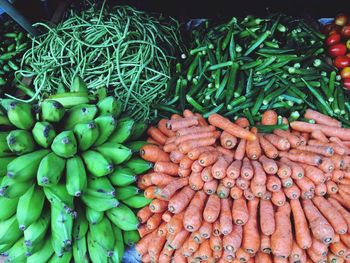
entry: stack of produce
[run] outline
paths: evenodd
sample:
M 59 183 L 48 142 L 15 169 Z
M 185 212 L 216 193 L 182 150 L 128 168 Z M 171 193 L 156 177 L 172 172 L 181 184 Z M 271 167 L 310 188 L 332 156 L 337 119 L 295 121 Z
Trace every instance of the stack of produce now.
M 96 104 L 81 104 L 67 110 L 57 101 L 51 100 L 43 101 L 37 114 L 33 113 L 32 105 L 11 100 L 2 100 L 2 104 L 7 111 L 7 119 L 13 126 L 9 127 L 7 132 L 0 132 L 0 253 L 6 257 L 6 262 L 71 262 L 72 257 L 77 262 L 121 262 L 124 250 L 124 244 L 131 245 L 139 239 L 137 228 L 139 223 L 134 210 L 145 206 L 151 201 L 146 199 L 136 186 L 132 185 L 136 180 L 137 175 L 146 172 L 152 164 L 132 154 L 146 142 L 136 141 L 145 130 L 145 125 L 136 122 L 130 117 L 119 118 L 122 106 L 114 97 L 105 97 Z
M 262 19 L 249 16 L 242 20 L 233 19 L 227 23 L 216 27 L 210 27 L 204 22 L 202 27 L 193 31 L 193 43 L 187 59 L 182 65 L 178 65 L 178 79 L 174 80 L 176 88 L 169 96 L 169 100 L 157 107 L 167 112 L 178 113 L 185 108 L 189 108 L 201 113 L 206 117 L 211 113 L 219 113 L 227 117 L 240 116 L 252 116 L 255 122 L 261 117 L 261 113 L 268 109 L 273 109 L 286 117 L 295 118 L 303 114 L 306 108 L 311 108 L 325 114 L 341 119 L 348 119 L 350 111 L 350 104 L 346 101 L 342 85 L 336 77 L 336 69 L 327 64 L 327 59 L 324 55 L 323 43 L 325 36 L 311 27 L 303 20 L 297 19 L 281 14 L 275 14 Z
M 163 119 L 158 123 L 158 127 L 151 127 L 148 131 L 150 144 L 142 147 L 140 153 L 145 160 L 154 162 L 154 170 L 139 177 L 138 186 L 143 189 L 145 196 L 153 199 L 149 205 L 138 212 L 138 216 L 142 224 L 138 231 L 142 238 L 136 247 L 144 262 L 250 262 L 343 262 L 350 259 L 350 172 L 350 129 L 342 128 L 340 122 L 332 118 L 309 109 L 303 117 L 313 119 L 316 123 L 295 121 L 288 124 L 287 119 L 283 120 L 284 124 L 277 125 L 277 113 L 271 110 L 263 114 L 260 126 L 249 128 L 248 119 L 238 118 L 234 123 L 218 114 L 211 114 L 208 119 L 209 123 L 200 115 L 185 109 L 182 116 L 175 114 L 169 120 Z

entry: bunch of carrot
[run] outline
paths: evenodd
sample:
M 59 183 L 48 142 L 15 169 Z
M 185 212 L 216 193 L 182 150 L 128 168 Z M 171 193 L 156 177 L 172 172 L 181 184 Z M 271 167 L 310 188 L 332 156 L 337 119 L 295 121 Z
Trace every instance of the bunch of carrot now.
M 137 212 L 141 225 L 138 231 L 142 237 L 136 247 L 144 262 L 172 262 L 176 263 L 189 262 L 254 262 L 258 263 L 281 262 L 297 263 L 310 262 L 350 262 L 350 179 L 350 129 L 341 128 L 341 123 L 334 119 L 312 110 L 307 110 L 304 117 L 312 120 L 316 123 L 294 121 L 289 124 L 289 130 L 275 130 L 269 134 L 259 133 L 255 127 L 249 127 L 248 119 L 240 118 L 233 122 L 217 114 L 211 114 L 207 121 L 200 115 L 185 109 L 182 116 L 172 115 L 170 120 L 162 119 L 157 126 L 148 128 L 148 144 L 141 148 L 140 153 L 143 158 L 154 163 L 153 171 L 141 176 L 138 183 L 147 198 L 153 199 L 149 205 Z M 261 124 L 270 127 L 277 124 L 277 113 L 271 110 L 263 114 Z

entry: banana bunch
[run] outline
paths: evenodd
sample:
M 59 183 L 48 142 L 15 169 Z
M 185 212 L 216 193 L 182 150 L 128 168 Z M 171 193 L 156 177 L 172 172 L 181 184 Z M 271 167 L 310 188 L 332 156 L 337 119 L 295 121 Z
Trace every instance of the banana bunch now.
M 138 141 L 146 129 L 146 124 L 136 122 L 128 117 L 119 117 L 123 106 L 113 97 L 105 97 L 96 104 L 82 104 L 66 109 L 59 101 L 47 100 L 42 102 L 38 111 L 34 112 L 32 105 L 12 100 L 3 99 L 0 104 L 6 111 L 3 117 L 7 126 L 0 133 L 0 254 L 6 257 L 6 262 L 72 262 L 94 262 L 98 263 L 121 262 L 125 246 L 135 244 L 139 238 L 137 230 L 139 224 L 135 211 L 150 202 L 133 183 L 138 176 L 151 168 L 152 164 L 135 155 L 146 142 Z

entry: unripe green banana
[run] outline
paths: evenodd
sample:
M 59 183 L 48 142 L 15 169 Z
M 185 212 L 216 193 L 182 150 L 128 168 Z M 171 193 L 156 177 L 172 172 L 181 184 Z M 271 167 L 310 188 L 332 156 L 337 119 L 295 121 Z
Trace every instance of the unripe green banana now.
M 25 251 L 26 251 L 25 253 L 26 257 L 29 257 L 41 249 L 44 245 L 45 242 L 46 244 L 46 240 L 43 239 L 38 242 L 38 243 L 33 246 L 25 246 Z
M 6 260 L 5 262 L 21 263 L 26 262 L 26 251 L 24 246 L 23 245 L 23 237 L 19 239 L 18 239 L 14 245 L 6 252 Z
M 35 144 L 32 136 L 31 133 L 25 130 L 12 130 L 7 137 L 7 142 L 9 147 L 12 152 L 18 155 L 21 155 L 30 152 L 34 151 L 35 147 Z
M 65 158 L 69 158 L 74 156 L 77 152 L 77 142 L 72 131 L 68 130 L 70 131 L 64 131 L 57 135 L 53 141 L 51 148 L 58 156 Z
M 153 164 L 150 162 L 144 160 L 140 157 L 134 157 L 129 160 L 129 161 L 125 163 L 125 166 L 129 168 L 135 173 L 139 175 L 140 174 L 144 173 L 153 167 Z
M 22 182 L 34 179 L 37 173 L 38 168 L 41 161 L 49 152 L 49 150 L 39 150 L 34 152 L 33 152 L 22 155 L 18 157 L 9 163 L 7 167 L 7 176 L 18 182 Z
M 94 119 L 98 111 L 96 105 L 82 104 L 73 107 L 69 110 L 67 111 L 64 125 L 64 129 L 69 130 L 67 129 L 72 129 L 76 124 L 85 122 L 90 121 Z
M 129 138 L 129 140 L 134 141 L 134 140 L 138 140 L 145 132 L 148 127 L 148 125 L 144 122 L 136 122 L 134 126 L 133 132 Z
M 3 112 L 1 108 L 0 109 L 0 126 L 11 126 L 11 124 L 6 114 L 6 113 Z
M 7 137 L 9 133 L 10 132 L 0 132 L 0 157 L 6 157 L 14 155 L 14 154 L 9 147 L 7 141 Z
M 139 153 L 140 149 L 145 145 L 149 143 L 146 141 L 130 141 L 132 142 L 128 142 L 124 145 L 128 148 L 131 149 L 133 153 Z
M 124 203 L 130 207 L 132 208 L 136 208 L 138 209 L 143 207 L 147 205 L 152 201 L 151 199 L 147 199 L 143 194 L 140 194 L 133 196 L 125 200 L 123 200 L 123 204 Z
M 42 248 L 27 258 L 27 263 L 34 263 L 43 262 L 47 262 L 53 254 L 54 252 L 51 242 L 51 237 L 49 237 L 44 241 L 44 245 L 41 247 Z
M 48 148 L 52 143 L 55 137 L 56 137 L 56 133 L 53 126 L 50 123 L 46 122 L 36 122 L 36 123 L 32 131 L 33 137 L 36 143 L 44 148 Z
M 108 142 L 96 147 L 96 150 L 102 154 L 104 156 L 108 158 L 115 164 L 120 164 L 130 159 L 132 155 L 132 151 L 128 148 L 118 143 Z
M 72 82 L 70 89 L 70 91 L 74 93 L 75 92 L 83 92 L 87 93 L 88 92 L 87 85 L 84 81 L 80 76 L 75 76 Z
M 109 137 L 108 141 L 111 142 L 122 143 L 129 139 L 133 131 L 134 125 L 135 125 L 135 121 L 131 118 L 130 117 L 126 117 L 119 120 L 116 128 L 112 135 Z
M 88 207 L 89 207 L 99 212 L 103 212 L 115 207 L 116 207 L 119 205 L 119 201 L 117 199 L 113 198 L 99 198 L 85 194 L 81 197 L 83 201 Z
M 66 165 L 66 186 L 68 194 L 72 196 L 77 196 L 77 197 L 81 196 L 81 194 L 85 192 L 87 185 L 87 177 L 85 168 L 84 164 L 82 160 L 78 155 L 67 160 Z
M 114 252 L 112 258 L 111 257 L 112 261 L 111 262 L 121 263 L 124 253 L 125 248 L 124 245 L 122 230 L 116 226 L 114 224 L 113 227 L 113 232 L 115 239 L 114 249 L 113 252 Z
M 50 187 L 44 187 L 44 192 L 48 200 L 52 205 L 53 206 L 63 206 L 67 214 L 73 215 L 75 214 L 74 207 L 74 202 L 73 204 L 74 199 L 73 196 L 70 196 L 67 191 L 65 185 L 61 184 L 57 184 Z
M 64 87 L 62 87 L 64 88 L 59 90 L 62 92 L 59 92 L 56 94 L 49 96 L 49 98 L 48 99 L 57 101 L 61 103 L 64 107 L 65 108 L 72 108 L 72 107 L 87 103 L 89 103 L 89 96 L 87 92 L 65 92 Z
M 103 155 L 96 151 L 95 151 L 90 150 L 83 153 L 82 152 L 82 157 L 86 166 L 88 171 L 94 176 L 99 177 L 105 176 L 113 172 L 114 168 L 112 162 L 105 157 Z
M 129 185 L 136 181 L 137 177 L 136 177 L 134 172 L 129 168 L 123 167 L 124 168 L 119 168 L 114 171 L 113 173 L 108 176 L 112 184 L 117 187 L 120 187 Z
M 95 122 L 96 121 L 87 121 L 89 122 L 79 123 L 74 126 L 74 130 L 75 138 L 76 136 L 78 142 L 78 146 L 81 151 L 85 151 L 87 150 L 95 143 L 99 136 L 99 129 Z
M 108 255 L 112 255 L 114 246 L 115 240 L 111 223 L 107 217 L 103 217 L 103 218 L 99 223 L 95 224 L 90 224 L 89 228 L 90 230 L 91 237 L 102 247 L 106 250 Z
M 127 206 L 124 204 L 120 203 L 120 205 L 107 211 L 106 213 L 111 222 L 124 231 L 137 230 L 138 226 L 139 226 L 139 222 L 136 216 L 132 210 Z
M 123 236 L 124 244 L 128 246 L 132 246 L 136 244 L 140 239 L 140 236 L 137 230 L 132 230 L 130 231 L 125 231 L 123 232 Z
M 91 232 L 88 232 L 87 237 L 87 241 L 89 256 L 92 262 L 95 263 L 106 263 L 108 262 L 108 258 L 107 253 L 92 237 L 90 233 Z
M 88 253 L 87 248 L 87 244 L 86 237 L 85 234 L 82 238 L 74 240 L 73 245 L 73 253 L 74 263 L 89 263 Z
M 12 198 L 17 198 L 21 196 L 33 185 L 33 181 L 17 182 L 9 177 L 5 176 L 2 180 L 0 187 L 0 195 L 1 197 Z
M 97 108 L 98 106 L 101 115 L 107 114 L 111 114 L 116 117 L 118 117 L 120 114 L 122 110 L 122 102 L 116 99 L 112 96 L 108 96 L 101 100 L 97 103 Z
M 93 209 L 87 206 L 85 212 L 87 221 L 91 224 L 93 225 L 98 223 L 102 220 L 104 216 L 104 212 L 100 212 Z
M 47 232 L 48 228 L 50 224 L 50 213 L 48 210 L 44 210 L 42 214 L 39 219 L 24 230 L 24 242 L 25 246 L 30 247 L 36 246 L 40 241 L 44 240 L 44 238 Z
M 6 256 L 5 255 L 7 252 L 14 244 L 17 240 L 13 240 L 15 241 L 4 244 L 0 244 L 0 255 Z
M 48 186 L 55 185 L 59 182 L 64 170 L 66 162 L 66 160 L 60 157 L 53 152 L 51 152 L 42 159 L 39 166 L 37 173 L 37 181 L 38 185 L 43 186 Z
M 108 178 L 109 177 L 100 177 L 98 178 L 89 178 L 88 181 L 88 186 L 86 192 L 87 194 L 95 197 L 104 198 L 111 198 L 115 197 L 115 189 Z
M 18 238 L 22 236 L 23 233 L 19 230 L 19 228 L 17 220 L 16 215 L 13 215 L 13 216 L 6 220 L 0 222 L 0 245 L 13 242 L 17 240 L 18 240 Z
M 7 173 L 7 165 L 17 157 L 13 156 L 10 156 L 8 157 L 0 157 L 0 177 L 2 177 L 6 175 Z
M 85 214 L 80 208 L 77 213 L 77 218 L 76 216 L 75 222 L 73 228 L 73 238 L 75 239 L 79 239 L 83 238 L 86 234 L 88 230 L 88 222 L 86 218 Z
M 58 255 L 54 253 L 50 259 L 49 259 L 48 263 L 70 263 L 72 258 L 72 253 L 70 250 L 69 252 L 65 252 L 62 256 L 58 256 Z
M 98 127 L 99 131 L 99 135 L 98 138 L 94 144 L 96 146 L 100 145 L 106 142 L 116 128 L 117 123 L 115 117 L 112 115 L 101 115 L 95 119 L 95 122 Z
M 0 197 L 0 208 L 1 206 L 0 213 L 0 221 L 6 220 L 7 219 L 14 215 L 16 211 L 18 202 L 18 198 L 10 198 Z
M 35 122 L 34 114 L 33 114 L 31 105 L 27 103 L 16 101 L 12 101 L 6 106 L 7 114 L 8 118 L 11 123 L 18 128 L 22 129 L 27 130 L 31 129 L 34 126 Z
M 60 122 L 62 119 L 65 113 L 65 110 L 62 104 L 59 102 L 55 100 L 49 100 L 51 99 L 47 100 L 44 100 L 41 105 L 41 108 L 42 118 L 44 121 L 53 122 Z
M 135 186 L 130 185 L 128 186 L 118 188 L 116 194 L 116 198 L 121 201 L 123 201 L 127 199 L 140 193 L 140 189 L 139 189 Z

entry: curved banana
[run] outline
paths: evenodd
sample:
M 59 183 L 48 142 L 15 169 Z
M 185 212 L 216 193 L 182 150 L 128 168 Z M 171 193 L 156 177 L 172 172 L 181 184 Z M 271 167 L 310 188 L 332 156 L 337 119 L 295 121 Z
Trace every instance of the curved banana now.
M 14 155 L 14 154 L 9 147 L 7 141 L 7 137 L 9 133 L 10 132 L 0 132 L 0 157 L 6 157 Z
M 128 246 L 132 246 L 136 244 L 140 239 L 140 236 L 137 230 L 133 230 L 129 231 L 123 231 L 123 236 L 124 244 Z
M 139 222 L 136 216 L 132 210 L 127 206 L 121 203 L 118 207 L 113 208 L 107 211 L 106 213 L 111 222 L 121 229 L 125 231 L 133 230 L 137 230 L 138 226 L 139 226 Z
M 72 258 L 72 253 L 70 250 L 69 252 L 65 252 L 62 256 L 60 256 L 55 253 L 52 256 L 49 260 L 48 263 L 70 263 Z
M 81 104 L 76 106 L 75 106 L 70 109 L 67 111 L 65 120 L 63 128 L 66 130 L 71 129 L 77 124 L 80 123 L 90 121 L 94 119 L 96 115 L 98 110 L 96 106 L 94 105 L 85 104 Z
M 115 197 L 116 192 L 115 189 L 108 178 L 109 177 L 100 177 L 96 178 L 89 178 L 88 180 L 88 184 L 86 192 L 86 194 L 96 197 L 103 198 L 111 198 Z
M 53 254 L 54 252 L 51 242 L 51 237 L 49 237 L 44 241 L 44 245 L 41 248 L 41 249 L 34 253 L 32 255 L 27 258 L 27 263 L 34 263 L 43 262 L 47 262 Z
M 72 107 L 86 103 L 89 103 L 90 100 L 87 92 L 65 92 L 65 90 L 64 85 L 58 85 L 58 90 L 57 94 L 51 95 L 48 99 L 57 101 L 58 102 L 64 106 L 64 108 L 72 108 Z
M 36 244 L 32 246 L 25 246 L 25 251 L 26 251 L 25 253 L 26 257 L 29 257 L 41 249 L 44 245 L 45 242 L 46 244 L 46 240 L 43 239 L 41 240 Z
M 84 212 L 80 210 L 79 209 L 77 213 L 77 217 L 75 220 L 73 228 L 73 238 L 75 239 L 79 239 L 83 238 L 86 234 L 88 230 L 88 222 Z
M 54 139 L 56 136 L 56 132 L 51 124 L 47 122 L 36 122 L 36 123 L 32 131 L 33 137 L 36 143 L 42 147 L 44 148 L 48 148 L 52 143 Z
M 31 129 L 34 125 L 35 121 L 34 115 L 32 111 L 32 107 L 30 104 L 13 100 L 13 101 L 9 102 L 6 108 L 7 112 L 7 116 L 9 120 L 12 124 L 18 128 L 22 129 L 27 130 Z
M 39 165 L 37 173 L 37 181 L 38 185 L 43 186 L 47 186 L 56 185 L 60 180 L 64 170 L 66 162 L 66 160 L 60 157 L 53 152 L 51 152 L 42 159 Z
M 108 158 L 115 164 L 120 164 L 130 159 L 132 155 L 132 151 L 128 148 L 118 143 L 108 142 L 96 147 L 96 150 L 102 154 L 104 156 Z
M 92 262 L 95 263 L 108 263 L 108 258 L 107 253 L 92 237 L 89 231 L 87 235 L 87 240 L 89 256 Z
M 34 139 L 33 138 L 30 132 L 29 132 L 25 130 L 13 130 L 8 134 L 7 139 L 7 143 L 11 151 L 16 154 L 19 155 L 34 151 L 35 147 Z
M 115 239 L 114 249 L 113 252 L 114 252 L 110 262 L 115 263 L 121 263 L 124 253 L 125 248 L 124 245 L 122 230 L 116 226 L 114 224 L 113 228 L 113 232 Z
M 96 146 L 100 145 L 107 141 L 110 136 L 114 131 L 116 128 L 117 123 L 115 117 L 112 115 L 101 115 L 95 119 L 95 122 L 98 127 L 99 131 L 99 135 L 98 138 L 94 144 Z
M 82 160 L 79 156 L 75 156 L 67 160 L 66 165 L 66 186 L 68 194 L 72 196 L 77 196 L 77 197 L 81 196 L 81 194 L 85 192 L 87 185 L 87 177 L 85 168 L 84 164 Z
M 19 198 L 10 198 L 0 197 L 0 208 L 1 206 L 0 213 L 0 221 L 6 220 L 7 219 L 11 217 L 16 211 Z
M 100 222 L 96 224 L 91 224 L 90 227 L 89 225 L 91 238 L 97 242 L 107 253 L 108 255 L 112 255 L 113 253 L 113 249 L 115 241 L 115 240 L 111 223 L 107 217 L 104 217 Z
M 44 192 L 48 200 L 51 204 L 60 207 L 58 206 L 63 206 L 67 214 L 75 215 L 74 208 L 74 202 L 73 204 L 74 199 L 73 196 L 70 196 L 67 191 L 66 186 L 62 184 L 58 184 L 50 187 L 44 187 Z
M 65 110 L 63 105 L 59 102 L 55 100 L 44 100 L 41 104 L 41 116 L 44 121 L 55 122 L 60 122 L 63 117 L 65 113 Z
M 0 187 L 0 195 L 1 197 L 10 198 L 17 198 L 23 195 L 34 183 L 33 181 L 17 182 L 7 176 L 4 176 L 2 180 Z
M 95 122 L 96 121 L 87 121 L 89 122 L 79 123 L 74 126 L 74 133 L 76 137 L 78 142 L 78 146 L 81 151 L 85 151 L 89 149 L 96 141 L 98 138 L 100 133 L 99 128 Z
M 55 137 L 51 146 L 52 151 L 54 152 L 59 156 L 65 158 L 69 158 L 74 156 L 77 152 L 77 142 L 74 135 L 72 131 L 68 130 L 70 131 L 64 131 L 59 134 Z
M 102 220 L 104 216 L 104 212 L 98 211 L 95 210 L 87 206 L 85 212 L 86 218 L 89 223 L 93 225 L 98 223 Z
M 97 103 L 97 108 L 98 106 L 101 115 L 107 114 L 111 114 L 116 117 L 118 117 L 120 114 L 122 110 L 122 103 L 114 98 L 113 96 L 108 96 L 101 100 Z
M 19 229 L 18 223 L 17 220 L 16 215 L 15 215 L 10 218 L 6 220 L 0 222 L 0 245 L 3 245 L 9 243 L 14 242 L 19 239 L 18 238 L 22 236 L 22 232 Z
M 135 122 L 132 118 L 128 117 L 126 117 L 119 120 L 117 126 L 115 130 L 109 138 L 108 140 L 109 142 L 122 143 L 129 139 L 129 138 L 133 132 L 133 127 L 134 129 Z
M 147 199 L 143 194 L 138 194 L 136 195 L 131 197 L 127 199 L 123 200 L 123 204 L 124 203 L 130 207 L 132 208 L 136 208 L 138 209 L 143 207 L 147 205 L 152 201 L 151 199 Z
M 81 197 L 84 203 L 91 208 L 99 212 L 103 212 L 115 207 L 116 207 L 119 205 L 119 201 L 117 199 L 113 198 L 99 198 L 85 194 Z
M 74 262 L 77 263 L 89 263 L 89 261 L 87 247 L 86 234 L 79 239 L 74 240 L 73 245 L 73 254 Z
M 6 262 L 10 262 L 19 263 L 26 262 L 26 251 L 24 246 L 23 245 L 23 236 L 22 238 L 18 239 L 14 245 L 6 252 L 5 252 L 7 257 L 6 258 Z
M 47 232 L 50 222 L 50 213 L 48 210 L 44 210 L 42 214 L 39 219 L 24 230 L 24 242 L 25 246 L 30 247 L 37 245 L 41 240 L 43 240 Z
M 90 150 L 83 153 L 82 152 L 82 157 L 86 165 L 87 169 L 93 176 L 100 177 L 105 176 L 113 172 L 114 168 L 114 167 L 111 161 L 98 152 Z
M 134 153 L 139 153 L 140 149 L 145 145 L 149 143 L 146 141 L 130 141 L 132 142 L 128 142 L 124 145 L 128 148 Z
M 133 132 L 129 138 L 129 140 L 134 141 L 134 140 L 138 140 L 145 132 L 148 127 L 148 125 L 144 122 L 136 122 L 134 126 Z
M 114 186 L 119 187 L 126 186 L 131 184 L 137 180 L 137 178 L 135 174 L 130 168 L 122 167 L 117 169 L 114 172 L 108 176 L 111 182 Z
M 123 201 L 136 195 L 140 193 L 140 188 L 139 190 L 136 186 L 130 185 L 128 186 L 118 188 L 116 194 L 116 198 L 121 201 Z
M 2 177 L 6 175 L 7 173 L 7 165 L 17 157 L 11 156 L 7 157 L 0 157 L 0 177 Z
M 134 173 L 139 174 L 145 173 L 147 171 L 153 167 L 153 164 L 150 162 L 144 160 L 140 157 L 134 157 L 129 160 L 129 161 L 125 163 L 125 166 L 131 169 Z

